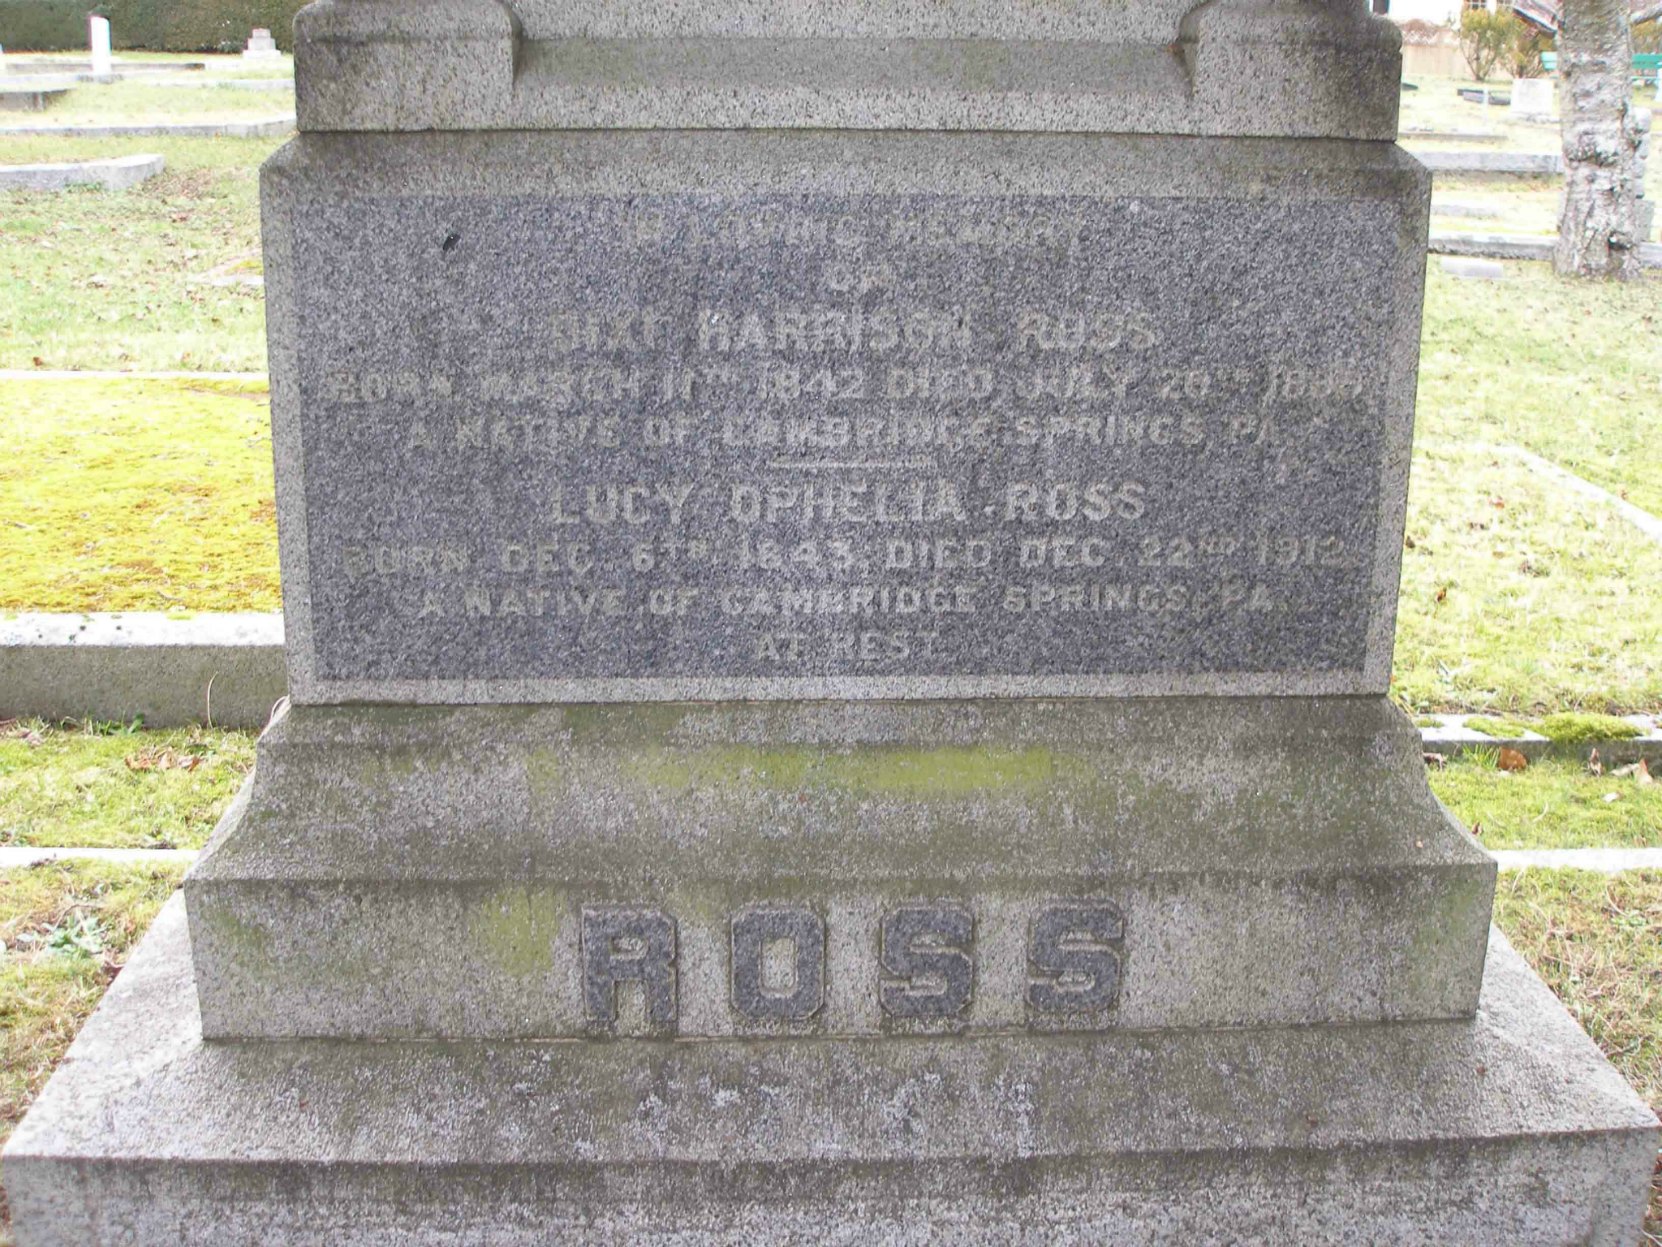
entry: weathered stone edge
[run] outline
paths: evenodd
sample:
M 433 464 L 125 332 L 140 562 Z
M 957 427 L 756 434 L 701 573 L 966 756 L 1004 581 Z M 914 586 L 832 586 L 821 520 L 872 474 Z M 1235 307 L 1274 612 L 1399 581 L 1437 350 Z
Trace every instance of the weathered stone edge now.
M 181 726 L 205 721 L 212 680 L 212 720 L 221 727 L 262 728 L 287 687 L 281 613 L 176 617 L 157 612 L 66 614 L 32 612 L 0 618 L 0 718 L 85 719 L 126 722 L 141 715 L 149 727 Z M 1419 728 L 1425 750 L 1452 756 L 1473 749 L 1513 748 L 1532 760 L 1549 756 L 1584 756 L 1595 747 L 1607 765 L 1620 765 L 1642 757 L 1662 761 L 1662 716 L 1627 716 L 1642 732 L 1636 737 L 1563 744 L 1539 736 L 1497 737 L 1463 727 L 1468 715 L 1432 715 L 1437 724 Z
M 470 1231 L 507 1244 L 542 1242 L 552 1216 L 579 1241 L 603 1241 L 605 1228 L 694 1228 L 695 1243 L 746 1242 L 745 1233 L 813 1215 L 852 1243 L 869 1218 L 905 1216 L 915 1231 L 946 1216 L 961 1226 L 1011 1225 L 1025 1212 L 1062 1217 L 1077 1228 L 1174 1215 L 1172 1163 L 1202 1168 L 1212 1229 L 1185 1241 L 1222 1241 L 1223 1227 L 1300 1233 L 1285 1241 L 1353 1242 L 1379 1231 L 1434 1241 L 1578 1242 L 1623 1247 L 1637 1235 L 1656 1144 L 1656 1119 L 1497 933 L 1481 1010 L 1473 1022 L 1209 1032 L 1124 1033 L 1093 1038 L 581 1044 L 202 1044 L 192 997 L 188 938 L 179 900 L 171 902 L 5 1150 L 5 1176 L 21 1242 L 28 1247 L 97 1241 L 116 1225 L 143 1242 L 315 1243 L 320 1227 L 278 1212 L 283 1193 L 302 1189 L 341 1242 L 463 1210 Z M 1068 1084 L 1074 1111 L 1034 1116 L 1029 1104 Z M 1499 1196 L 1490 1208 L 1465 1206 L 1487 1189 Z M 880 1108 L 904 1095 L 903 1120 Z M 1290 1192 L 1316 1192 L 1314 1213 Z
M 1521 235 L 1466 233 L 1433 233 L 1429 238 L 1428 249 L 1431 254 L 1517 260 L 1550 261 L 1554 255 L 1556 240 L 1549 236 L 1532 237 Z M 1641 243 L 1638 249 L 1642 268 L 1662 268 L 1662 244 Z
M 83 719 L 128 722 L 140 717 L 150 727 L 169 727 L 208 722 L 224 727 L 263 728 L 287 686 L 280 614 L 207 615 L 188 618 L 137 612 L 72 615 L 35 613 L 0 618 L 0 718 Z
M 230 137 L 241 138 L 274 137 L 291 133 L 297 127 L 294 116 L 280 116 L 249 121 L 91 125 L 32 125 L 0 127 L 0 137 L 47 136 L 74 138 L 153 137 L 202 138 Z
M 0 165 L 0 189 L 16 190 L 53 191 L 91 184 L 110 190 L 122 190 L 141 183 L 161 173 L 165 167 L 165 158 L 158 154 L 134 155 L 64 163 L 13 165 Z

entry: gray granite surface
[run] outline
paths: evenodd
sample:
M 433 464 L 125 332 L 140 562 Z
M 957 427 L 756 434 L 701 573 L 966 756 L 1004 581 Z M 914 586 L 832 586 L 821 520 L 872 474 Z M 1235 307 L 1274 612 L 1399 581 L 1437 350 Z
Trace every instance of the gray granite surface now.
M 262 738 L 255 776 L 186 883 L 205 1026 L 210 1037 L 578 1037 L 590 1033 L 710 1036 L 1231 1026 L 1459 1016 L 1475 1007 L 1494 865 L 1427 790 L 1417 732 L 1382 698 L 1148 699 L 1109 700 L 558 707 L 295 707 Z M 819 977 L 824 989 L 774 1014 L 756 1005 L 756 987 L 793 999 L 798 981 Z M 755 912 L 774 912 L 771 961 L 746 948 Z
M 297 96 L 302 128 L 311 131 L 741 128 L 1048 131 L 1394 139 L 1396 128 L 1401 41 L 1392 22 L 1371 18 L 1360 4 L 1211 0 L 1192 7 L 1181 0 L 1082 0 L 1065 4 L 1006 4 L 988 0 L 858 0 L 848 5 L 769 0 L 548 5 L 488 0 L 324 0 L 302 11 L 297 22 Z
M 292 688 L 297 700 L 506 701 L 760 697 L 1382 692 L 1389 668 L 1418 329 L 1427 182 L 1411 159 L 1370 145 L 1063 137 L 691 134 L 302 138 L 266 171 L 267 261 Z
M 204 1043 L 194 1007 L 186 924 L 177 900 L 164 913 L 4 1152 L 6 1183 L 21 1247 L 129 1243 L 273 1247 L 579 1243 L 866 1244 L 1491 1244 L 1507 1247 L 1633 1247 L 1655 1154 L 1656 1120 L 1498 935 L 1474 1019 L 1361 1027 L 1304 1027 L 1079 1035 L 618 1043 Z

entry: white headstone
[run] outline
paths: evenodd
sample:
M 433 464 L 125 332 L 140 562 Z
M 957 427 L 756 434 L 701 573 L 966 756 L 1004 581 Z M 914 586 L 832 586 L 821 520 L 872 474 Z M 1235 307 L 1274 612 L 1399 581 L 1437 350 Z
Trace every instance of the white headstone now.
M 94 15 L 89 18 L 89 38 L 92 74 L 96 76 L 107 76 L 113 72 L 112 63 L 110 25 L 106 18 Z
M 1549 118 L 1554 112 L 1553 80 L 1549 78 L 1528 78 L 1513 80 L 1510 101 L 1510 113 L 1515 118 Z
M 265 28 L 254 28 L 252 32 L 244 53 L 245 59 L 277 59 L 281 56 L 270 30 Z

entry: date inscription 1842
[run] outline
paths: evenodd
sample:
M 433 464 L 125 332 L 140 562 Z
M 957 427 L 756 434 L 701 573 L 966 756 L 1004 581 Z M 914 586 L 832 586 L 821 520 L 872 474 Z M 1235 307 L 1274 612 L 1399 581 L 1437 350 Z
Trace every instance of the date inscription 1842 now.
M 1351 674 L 1361 668 L 1378 597 L 1381 490 L 1389 485 L 1385 366 L 1374 348 L 1389 322 L 1392 221 L 1375 204 L 1313 204 L 1294 231 L 1267 205 L 1152 199 L 909 197 L 755 198 L 392 199 L 298 209 L 300 287 L 316 292 L 299 340 L 312 673 L 320 688 L 369 682 L 434 700 L 467 683 L 470 697 L 747 695 L 1089 691 L 1129 677 Z M 395 299 L 418 314 L 376 316 Z M 1326 316 L 1306 317 L 1319 287 Z

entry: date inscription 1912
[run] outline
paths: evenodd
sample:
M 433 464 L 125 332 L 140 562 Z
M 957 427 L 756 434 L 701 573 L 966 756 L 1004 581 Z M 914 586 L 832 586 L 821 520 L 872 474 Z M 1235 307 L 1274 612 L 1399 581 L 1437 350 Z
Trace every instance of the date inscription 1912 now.
M 1264 204 L 1162 200 L 913 196 L 753 198 L 394 199 L 296 210 L 300 286 L 317 293 L 299 338 L 311 637 L 319 681 L 417 681 L 429 695 L 451 680 L 651 689 L 802 692 L 815 679 L 860 696 L 864 680 L 1006 680 L 1183 673 L 1344 672 L 1361 667 L 1376 583 L 1387 380 L 1377 345 L 1390 323 L 1391 223 L 1384 208 L 1357 203 L 1312 204 L 1294 233 Z M 1318 292 L 1330 315 L 1305 316 Z M 375 315 L 394 300 L 414 315 Z

